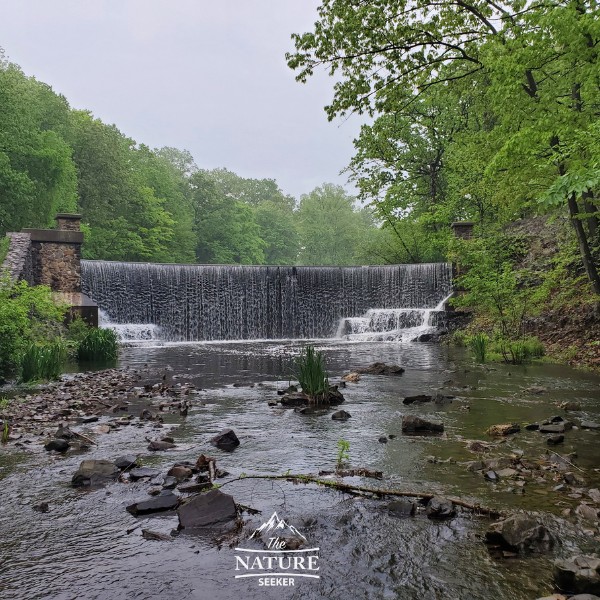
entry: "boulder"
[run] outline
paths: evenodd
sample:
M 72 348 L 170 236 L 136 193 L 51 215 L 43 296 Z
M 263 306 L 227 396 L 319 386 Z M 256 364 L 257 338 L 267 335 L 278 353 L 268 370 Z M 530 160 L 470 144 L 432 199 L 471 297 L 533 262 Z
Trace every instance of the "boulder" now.
M 214 489 L 207 492 L 195 496 L 180 506 L 178 510 L 179 524 L 179 529 L 190 529 L 206 527 L 234 520 L 237 516 L 236 506 L 232 496 L 222 493 L 220 490 Z
M 556 434 L 558 435 L 552 435 L 547 438 L 547 444 L 550 445 L 556 445 L 560 444 L 564 442 L 564 435 L 560 434 Z
M 133 515 L 136 516 L 171 510 L 174 510 L 178 505 L 181 499 L 169 490 L 165 490 L 158 495 L 148 500 L 144 500 L 133 504 L 126 507 L 126 510 Z
M 456 513 L 455 507 L 452 501 L 442 497 L 435 497 L 430 499 L 427 505 L 426 512 L 429 519 L 446 519 L 454 517 Z
M 385 375 L 400 375 L 404 373 L 405 369 L 398 365 L 391 364 L 387 365 L 384 363 L 379 362 L 375 362 L 367 367 L 356 369 L 356 373 L 362 374 Z
M 174 489 L 177 485 L 178 482 L 176 478 L 171 476 L 168 476 L 164 478 L 163 485 L 163 489 Z
M 513 434 L 520 432 L 520 426 L 516 423 L 509 423 L 507 424 L 500 424 L 491 426 L 487 429 L 486 433 L 491 436 L 505 436 Z
M 540 427 L 539 423 L 532 423 L 525 426 L 525 429 L 531 431 L 536 431 L 540 429 Z
M 378 439 L 379 443 L 385 444 L 388 443 L 388 438 L 385 436 L 380 436 Z
M 600 594 L 600 559 L 594 555 L 577 555 L 567 559 L 559 559 L 554 562 L 554 580 L 558 588 L 566 592 L 580 594 Z
M 170 442 L 160 441 L 151 441 L 147 448 L 150 451 L 163 451 L 174 448 L 175 444 Z
M 496 544 L 513 552 L 526 553 L 532 553 L 548 551 L 554 546 L 554 539 L 544 525 L 540 523 L 533 517 L 523 514 L 518 514 L 498 522 L 492 524 L 486 533 L 486 541 L 491 544 Z
M 65 439 L 59 438 L 55 438 L 44 445 L 45 450 L 49 451 L 66 452 L 70 446 L 69 442 Z
M 444 431 L 444 427 L 443 423 L 429 421 L 413 415 L 404 415 L 402 422 L 402 432 L 406 434 L 417 434 L 441 433 Z
M 347 419 L 351 418 L 351 414 L 343 410 L 340 410 L 333 413 L 331 418 L 334 420 L 347 420 Z
M 210 444 L 222 450 L 227 451 L 233 451 L 238 445 L 239 447 L 240 442 L 234 431 L 231 429 L 225 429 L 217 435 L 210 440 Z
M 130 478 L 133 482 L 143 478 L 151 478 L 156 477 L 160 474 L 160 470 L 152 468 L 146 467 L 136 468 L 132 469 L 129 473 Z
M 125 455 L 117 458 L 114 462 L 115 466 L 122 470 L 137 466 L 137 457 L 134 455 Z
M 121 471 L 113 462 L 106 460 L 83 460 L 79 468 L 72 477 L 72 485 L 76 487 L 99 486 L 117 480 Z

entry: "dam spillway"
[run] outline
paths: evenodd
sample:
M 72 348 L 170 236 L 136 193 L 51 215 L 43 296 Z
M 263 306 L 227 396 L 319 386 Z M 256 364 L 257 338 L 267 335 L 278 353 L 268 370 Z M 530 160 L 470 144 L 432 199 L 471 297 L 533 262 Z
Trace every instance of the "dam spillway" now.
M 417 310 L 428 316 L 451 291 L 452 277 L 451 265 L 447 263 L 350 267 L 186 265 L 96 261 L 82 261 L 82 291 L 94 300 L 113 324 L 152 324 L 160 329 L 162 339 L 166 341 L 185 341 L 322 338 L 333 337 L 341 331 L 340 324 L 346 319 L 356 319 L 375 309 L 380 311 Z

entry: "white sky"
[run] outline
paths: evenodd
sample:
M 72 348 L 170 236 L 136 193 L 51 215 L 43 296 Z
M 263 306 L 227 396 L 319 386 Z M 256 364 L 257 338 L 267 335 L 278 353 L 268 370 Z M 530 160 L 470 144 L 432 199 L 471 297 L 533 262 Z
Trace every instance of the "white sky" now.
M 106 123 L 115 123 L 123 133 L 152 147 L 170 146 L 190 150 L 200 168 L 226 167 L 244 177 L 275 178 L 284 192 L 298 196 L 325 182 L 346 184 L 346 176 L 338 176 L 353 154 L 352 140 L 357 136 L 360 125 L 359 117 L 328 123 L 323 107 L 331 100 L 333 82 L 322 72 L 305 86 L 294 81 L 295 74 L 286 66 L 284 54 L 294 49 L 289 35 L 309 30 L 316 18 L 317 0 L 0 0 L 0 44 L 10 60 L 22 66 L 25 73 L 51 85 L 54 90 L 65 95 L 73 107 L 89 110 Z

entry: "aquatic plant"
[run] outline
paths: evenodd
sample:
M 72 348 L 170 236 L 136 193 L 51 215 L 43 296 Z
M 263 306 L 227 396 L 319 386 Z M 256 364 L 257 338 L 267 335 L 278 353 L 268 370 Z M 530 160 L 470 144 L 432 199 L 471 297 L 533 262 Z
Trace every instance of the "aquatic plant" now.
M 350 456 L 349 453 L 350 449 L 350 445 L 349 441 L 340 438 L 337 443 L 337 452 L 336 469 L 339 470 L 342 468 L 344 463 L 349 460 Z
M 79 344 L 77 351 L 77 358 L 82 361 L 108 361 L 115 360 L 118 356 L 119 347 L 116 333 L 110 329 L 91 328 L 87 334 Z
M 8 443 L 10 430 L 8 422 L 5 422 L 3 428 L 1 439 L 1 443 L 4 444 Z
M 45 344 L 33 343 L 28 346 L 25 351 L 21 360 L 21 373 L 20 378 L 23 382 L 58 379 L 62 372 L 62 369 L 67 357 L 67 352 L 65 344 L 61 340 Z
M 317 402 L 324 400 L 329 390 L 329 382 L 327 373 L 325 369 L 325 363 L 323 353 L 315 350 L 313 346 L 307 346 L 304 350 L 302 355 L 296 360 L 295 367 L 295 374 L 299 382 L 303 392 L 310 397 L 313 402 Z
M 487 349 L 489 340 L 486 334 L 479 333 L 470 337 L 468 341 L 468 345 L 470 349 L 473 353 L 477 361 L 481 363 L 485 363 L 487 356 Z

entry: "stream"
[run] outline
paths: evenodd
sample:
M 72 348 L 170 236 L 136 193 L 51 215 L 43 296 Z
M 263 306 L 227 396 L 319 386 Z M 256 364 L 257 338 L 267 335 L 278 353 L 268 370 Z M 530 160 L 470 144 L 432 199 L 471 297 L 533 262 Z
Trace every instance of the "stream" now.
M 466 448 L 465 440 L 493 441 L 484 432 L 491 425 L 510 422 L 527 423 L 566 413 L 555 406 L 564 400 L 580 402 L 582 411 L 566 414 L 569 420 L 600 420 L 600 376 L 545 362 L 527 366 L 475 365 L 464 349 L 425 343 L 359 343 L 319 339 L 314 345 L 325 353 L 332 383 L 344 374 L 377 361 L 402 365 L 406 370 L 402 376 L 365 376 L 341 390 L 347 400 L 341 407 L 352 415 L 348 421 L 333 421 L 330 415 L 303 415 L 266 404 L 290 384 L 292 360 L 302 351 L 301 341 L 151 344 L 124 347 L 119 366 L 164 372 L 170 382 L 192 383 L 199 388 L 187 417 L 164 416 L 178 447 L 166 452 L 148 453 L 145 438 L 157 432 L 131 426 L 94 437 L 98 445 L 83 454 L 51 455 L 40 446 L 26 452 L 0 448 L 0 590 L 2 599 L 141 599 L 257 599 L 261 598 L 448 600 L 532 600 L 552 593 L 552 559 L 597 549 L 598 540 L 561 514 L 579 503 L 569 492 L 552 490 L 561 481 L 532 482 L 519 489 L 509 480 L 491 483 L 459 463 L 479 458 Z M 174 513 L 135 518 L 124 507 L 147 496 L 148 483 L 116 483 L 87 492 L 70 487 L 71 476 L 84 458 L 113 458 L 128 453 L 139 454 L 143 464 L 167 470 L 177 460 L 195 461 L 201 453 L 216 457 L 219 467 L 230 474 L 222 483 L 244 474 L 314 473 L 335 468 L 339 439 L 348 440 L 351 466 L 384 471 L 384 481 L 350 478 L 346 482 L 384 488 L 439 493 L 499 509 L 535 511 L 560 542 L 551 554 L 501 560 L 492 558 L 482 538 L 491 520 L 464 512 L 447 521 L 431 521 L 423 515 L 401 519 L 386 510 L 387 501 L 361 498 L 311 485 L 252 479 L 235 481 L 222 488 L 239 503 L 262 511 L 254 516 L 246 514 L 242 540 L 275 512 L 301 531 L 320 552 L 319 579 L 296 580 L 294 587 L 261 587 L 255 579 L 235 579 L 235 551 L 227 542 L 217 543 L 212 533 L 181 533 L 171 541 L 144 540 L 142 527 L 167 534 L 178 526 Z M 550 449 L 563 455 L 574 452 L 586 488 L 600 488 L 600 431 L 578 429 L 565 433 L 565 443 Z M 492 456 L 508 456 L 517 450 L 533 460 L 549 452 L 544 434 L 523 429 L 495 449 Z M 446 433 L 439 437 L 402 436 L 403 413 L 443 421 Z M 450 405 L 402 405 L 402 397 L 439 391 L 456 397 Z M 234 429 L 242 444 L 229 454 L 210 446 L 209 439 L 225 428 Z M 32 506 L 48 501 L 49 513 L 35 512 Z M 542 385 L 548 392 L 533 395 L 525 389 Z M 397 436 L 381 444 L 380 436 Z

